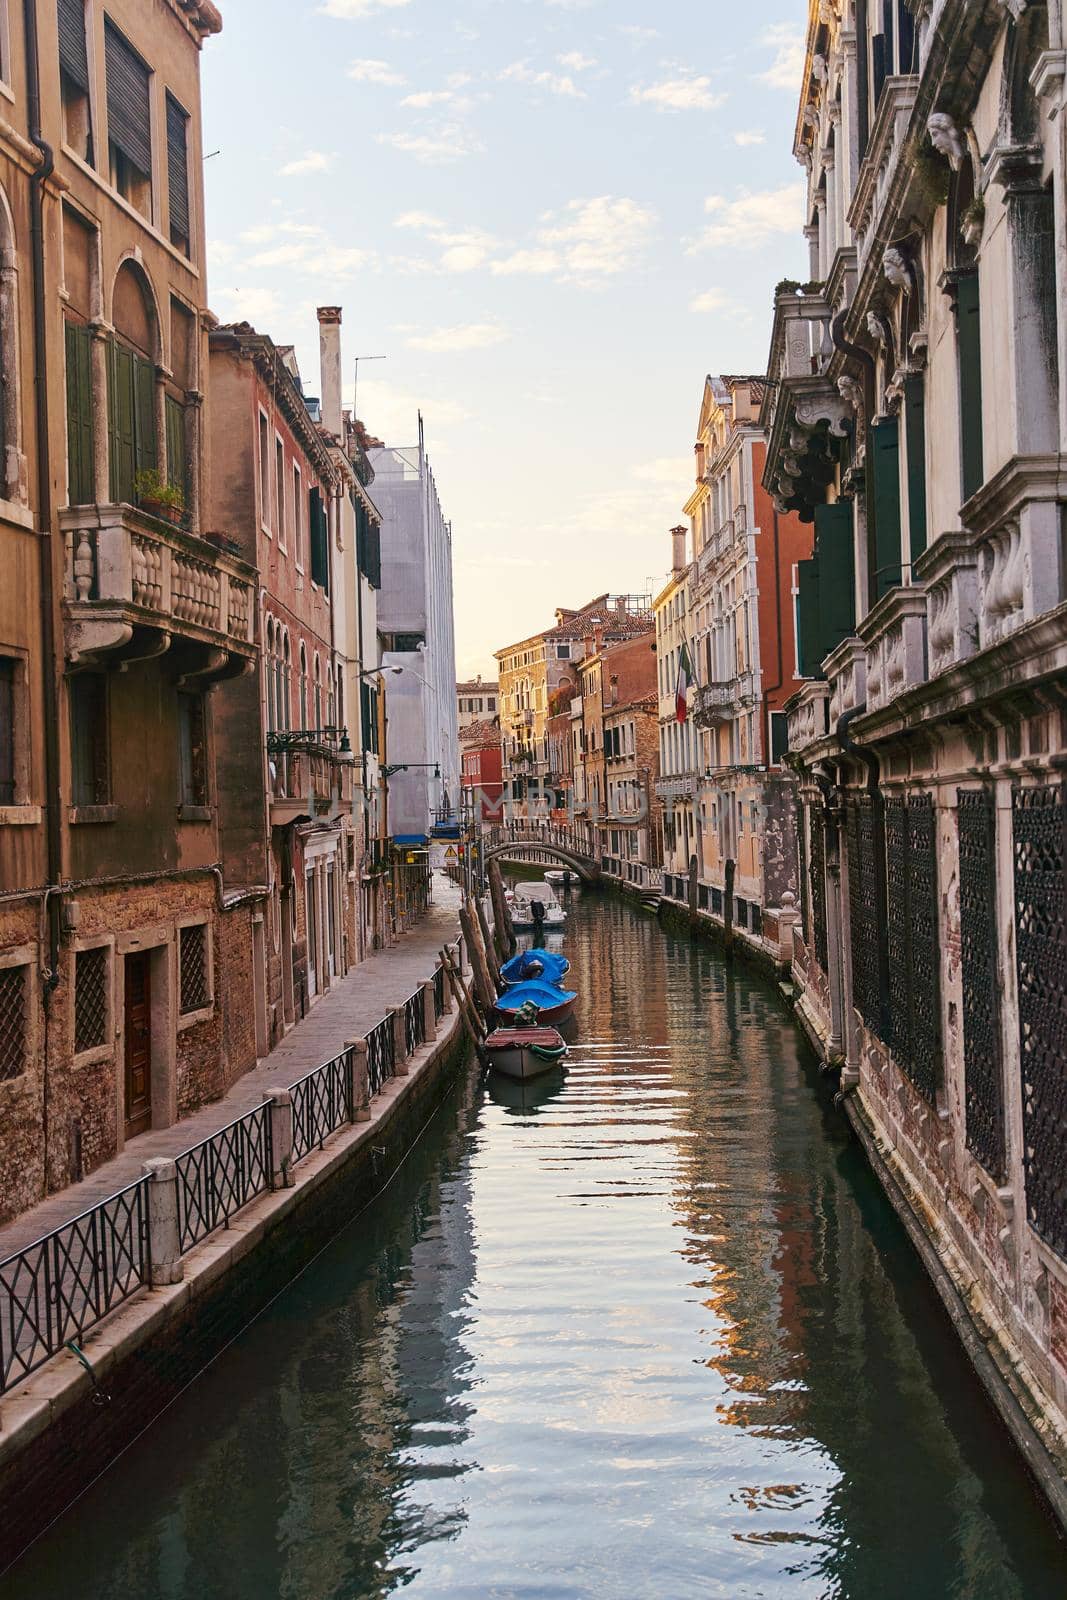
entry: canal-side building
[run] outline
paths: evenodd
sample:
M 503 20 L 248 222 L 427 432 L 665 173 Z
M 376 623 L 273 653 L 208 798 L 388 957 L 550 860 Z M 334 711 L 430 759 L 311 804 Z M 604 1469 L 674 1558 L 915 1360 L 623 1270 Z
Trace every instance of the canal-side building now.
M 783 894 L 797 895 L 795 804 L 791 776 L 781 763 L 787 747 L 786 703 L 798 687 L 793 591 L 795 564 L 811 556 L 813 532 L 795 513 L 778 511 L 762 482 L 767 442 L 758 417 L 766 383 L 762 376 L 708 376 L 702 394 L 695 451 L 697 484 L 685 508 L 691 523 L 694 562 L 689 591 L 688 640 L 696 678 L 692 715 L 699 733 L 698 837 L 698 909 L 720 927 L 729 923 L 759 951 L 765 944 L 764 911 L 780 909 Z M 777 921 L 772 917 L 766 931 L 777 946 Z
M 695 689 L 690 674 L 683 685 L 679 682 L 683 654 L 692 667 L 689 644 L 690 602 L 694 571 L 689 554 L 689 529 L 681 525 L 671 530 L 672 570 L 667 582 L 653 601 L 656 655 L 659 737 L 659 778 L 654 789 L 662 802 L 663 890 L 666 898 L 685 904 L 695 914 L 698 906 L 699 844 L 696 801 L 702 775 L 700 734 L 692 717 Z
M 252 993 L 256 923 L 267 887 L 245 847 L 248 816 L 220 761 L 216 712 L 221 687 L 252 671 L 255 654 L 255 568 L 204 515 L 206 316 L 199 51 L 221 22 L 209 0 L 81 5 L 6 6 L 1 33 L 6 106 L 0 133 L 0 199 L 3 480 L 0 503 L 0 1214 L 7 1216 L 92 1170 L 149 1127 L 166 1127 L 219 1094 L 257 1055 Z M 26 16 L 36 25 L 36 49 L 27 48 Z M 55 160 L 46 172 L 36 151 L 47 148 Z M 44 260 L 31 248 L 39 228 Z
M 492 826 L 501 822 L 503 817 L 502 747 L 498 718 L 468 724 L 461 730 L 462 768 L 461 778 L 463 816 L 477 825 Z
M 465 729 L 473 725 L 497 719 L 499 711 L 499 683 L 493 680 L 483 680 L 480 674 L 474 679 L 457 682 L 456 689 L 459 733 L 462 740 Z
M 662 802 L 656 788 L 659 776 L 659 701 L 656 686 L 655 657 L 649 652 L 649 675 L 651 686 L 646 693 L 619 692 L 609 684 L 609 702 L 604 708 L 603 725 L 608 813 L 601 827 L 601 870 L 628 886 L 639 889 L 650 887 L 658 880 L 658 871 L 662 864 Z
M 1067 256 L 1064 251 L 1064 39 L 1059 5 L 962 2 L 860 8 L 848 1 L 811 8 L 794 150 L 807 175 L 811 282 L 779 285 L 762 421 L 771 435 L 764 480 L 781 508 L 814 523 L 814 554 L 797 568 L 800 689 L 788 705 L 790 753 L 800 782 L 803 921 L 793 961 L 801 1017 L 822 1054 L 840 1066 L 855 1122 L 878 1145 L 917 1224 L 968 1307 L 1002 1384 L 1036 1425 L 1061 1474 L 1067 1464 L 1067 1143 L 1062 1107 L 1067 1061 L 1062 1023 L 1067 972 L 1067 797 L 1064 790 L 1067 606 L 1063 538 L 1067 433 Z

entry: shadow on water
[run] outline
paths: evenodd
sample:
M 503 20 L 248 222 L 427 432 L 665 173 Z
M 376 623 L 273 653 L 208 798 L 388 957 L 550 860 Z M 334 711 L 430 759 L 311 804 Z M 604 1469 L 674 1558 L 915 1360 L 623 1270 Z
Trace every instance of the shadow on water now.
M 969 1370 L 930 1285 L 772 987 L 612 900 L 586 895 L 568 900 L 567 950 L 583 1011 L 567 1070 L 530 1085 L 460 1083 L 380 1204 L 344 1232 L 5 1580 L 5 1600 L 77 1595 L 80 1600 L 362 1600 L 408 1589 L 413 1596 L 482 1597 L 846 1597 L 850 1600 L 1042 1600 L 1067 1593 L 1065 1551 Z

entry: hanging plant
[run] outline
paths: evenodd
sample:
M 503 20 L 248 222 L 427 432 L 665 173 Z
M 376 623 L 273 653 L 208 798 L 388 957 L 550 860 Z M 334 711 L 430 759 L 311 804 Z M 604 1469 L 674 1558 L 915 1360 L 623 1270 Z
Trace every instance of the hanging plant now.
M 985 198 L 977 195 L 964 210 L 960 220 L 960 234 L 965 243 L 972 248 L 976 247 L 981 239 L 984 227 L 985 213 Z
M 949 161 L 927 141 L 920 147 L 915 160 L 914 172 L 919 191 L 926 202 L 936 208 L 946 203 L 950 191 L 952 171 Z

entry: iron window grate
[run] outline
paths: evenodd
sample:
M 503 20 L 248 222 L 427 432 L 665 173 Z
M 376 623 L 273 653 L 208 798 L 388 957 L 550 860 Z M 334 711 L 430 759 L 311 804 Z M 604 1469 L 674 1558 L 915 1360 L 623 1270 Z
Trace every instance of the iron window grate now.
M 77 952 L 75 960 L 75 1000 L 74 1049 L 76 1054 L 105 1045 L 107 1038 L 107 990 L 108 956 L 107 946 Z
M 20 965 L 0 969 L 0 1081 L 9 1081 L 21 1075 L 25 1071 L 27 1048 L 28 1004 L 27 992 L 28 966 Z
M 180 929 L 180 1010 L 184 1014 L 205 1009 L 210 1003 L 210 993 L 208 983 L 206 925 L 200 924 Z

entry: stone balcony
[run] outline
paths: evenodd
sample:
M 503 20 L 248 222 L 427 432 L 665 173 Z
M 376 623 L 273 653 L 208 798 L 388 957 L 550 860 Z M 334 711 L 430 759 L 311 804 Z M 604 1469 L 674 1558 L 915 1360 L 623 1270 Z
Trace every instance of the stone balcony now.
M 788 701 L 785 707 L 787 718 L 790 752 L 801 752 L 811 745 L 825 738 L 828 732 L 828 711 L 830 696 L 830 685 L 823 680 L 810 680 Z
M 349 807 L 352 798 L 353 758 L 345 729 L 325 728 L 314 730 L 274 730 L 267 733 L 268 774 L 270 789 L 270 813 L 272 827 L 327 814 L 334 808 Z
M 927 598 L 924 585 L 891 589 L 882 597 L 858 626 L 857 632 L 866 649 L 866 700 L 868 713 L 880 710 L 903 692 L 925 681 L 927 677 Z
M 665 800 L 694 799 L 698 791 L 701 775 L 694 771 L 689 772 L 663 777 L 656 781 L 655 788 L 658 797 Z
M 1062 509 L 1067 499 L 1067 476 L 1055 456 L 1014 457 L 961 508 L 962 528 L 940 535 L 919 558 L 914 568 L 927 593 L 931 675 L 938 674 L 1003 639 L 1061 602 L 1067 589 L 1061 531 Z
M 183 678 L 208 683 L 250 671 L 255 659 L 254 620 L 255 569 L 212 544 L 127 504 L 76 506 L 59 512 L 66 552 L 64 601 L 66 658 L 73 666 L 118 665 L 171 653 Z
M 867 693 L 867 648 L 862 639 L 853 636 L 845 639 L 825 660 L 824 667 L 830 691 L 828 712 L 830 728 L 836 727 L 841 716 L 865 706 Z
M 847 219 L 856 241 L 858 260 L 862 269 L 874 239 L 878 236 L 881 213 L 894 180 L 906 142 L 919 82 L 917 75 L 887 77 L 883 87 L 877 113 L 864 158 L 859 171 Z
M 697 686 L 694 693 L 693 713 L 696 724 L 701 727 L 713 727 L 722 723 L 732 721 L 739 711 L 753 700 L 755 692 L 754 676 L 751 671 L 746 671 L 727 681 Z

